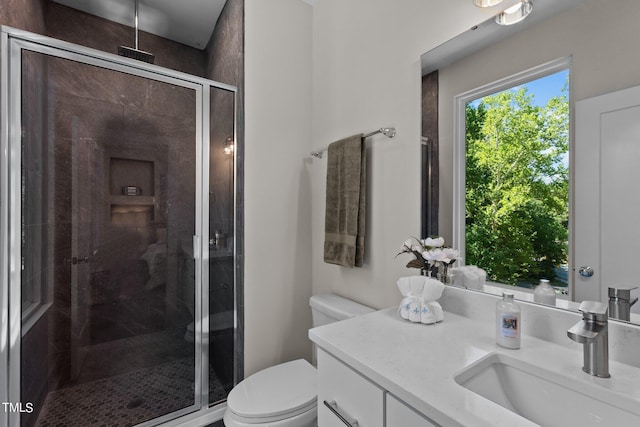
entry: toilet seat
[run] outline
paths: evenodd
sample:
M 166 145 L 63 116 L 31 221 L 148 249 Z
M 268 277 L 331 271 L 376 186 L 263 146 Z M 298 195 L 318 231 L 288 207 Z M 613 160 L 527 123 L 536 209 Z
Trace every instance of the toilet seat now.
M 316 383 L 317 373 L 315 368 L 305 360 L 300 359 L 274 366 L 253 374 L 234 387 L 229 394 L 227 400 L 227 409 L 236 421 L 247 424 L 272 423 L 305 414 L 316 411 L 317 401 L 317 390 Z

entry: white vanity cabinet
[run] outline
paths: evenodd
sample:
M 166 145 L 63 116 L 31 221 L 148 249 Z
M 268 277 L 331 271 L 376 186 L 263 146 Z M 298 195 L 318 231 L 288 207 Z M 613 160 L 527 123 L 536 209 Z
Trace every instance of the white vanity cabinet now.
M 322 349 L 318 349 L 318 427 L 343 427 L 347 426 L 370 427 L 397 427 L 401 426 L 422 427 L 432 427 L 437 425 L 380 387 Z
M 321 349 L 318 349 L 317 363 L 318 369 L 318 427 L 344 427 L 352 424 L 356 420 L 359 427 L 384 427 L 384 390 Z

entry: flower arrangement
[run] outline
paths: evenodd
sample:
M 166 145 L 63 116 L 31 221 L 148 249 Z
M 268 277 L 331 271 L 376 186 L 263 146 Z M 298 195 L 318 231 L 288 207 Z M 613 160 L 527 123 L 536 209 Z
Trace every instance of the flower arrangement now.
M 441 237 L 419 239 L 412 237 L 404 242 L 400 251 L 396 256 L 405 253 L 411 253 L 416 257 L 407 263 L 406 267 L 411 268 L 419 268 L 424 275 L 429 271 L 437 270 L 439 279 L 447 284 L 448 280 L 448 267 L 452 265 L 457 259 L 459 255 L 458 251 L 450 247 L 445 246 L 445 240 Z

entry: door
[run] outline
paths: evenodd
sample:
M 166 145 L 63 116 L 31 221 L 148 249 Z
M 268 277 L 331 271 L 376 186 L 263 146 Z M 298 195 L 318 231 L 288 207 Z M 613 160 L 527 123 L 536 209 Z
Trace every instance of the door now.
M 16 253 L 22 253 L 22 274 L 12 279 L 22 285 L 23 298 L 21 322 L 20 343 L 13 347 L 20 374 L 18 386 L 10 388 L 15 401 L 30 402 L 30 412 L 9 414 L 9 426 L 63 425 L 67 426 L 156 424 L 202 408 L 202 349 L 200 331 L 189 329 L 201 315 L 198 303 L 202 268 L 193 237 L 202 233 L 201 188 L 207 188 L 207 178 L 201 171 L 201 123 L 202 85 L 65 52 L 61 57 L 52 48 L 42 52 L 34 44 L 15 42 L 11 78 L 22 83 L 13 86 L 18 113 L 11 122 L 23 132 L 12 132 L 11 146 L 21 155 L 22 162 L 10 162 L 16 205 Z M 181 275 L 179 269 L 187 260 L 196 264 L 194 275 Z M 19 306 L 11 312 L 21 314 Z
M 576 116 L 575 153 L 575 223 L 573 283 L 575 301 L 588 300 L 607 301 L 609 286 L 630 288 L 640 285 L 640 280 L 635 269 L 640 251 L 640 193 L 638 189 L 640 182 L 640 86 L 638 86 L 577 102 L 575 108 Z M 632 311 L 640 309 L 636 303 Z

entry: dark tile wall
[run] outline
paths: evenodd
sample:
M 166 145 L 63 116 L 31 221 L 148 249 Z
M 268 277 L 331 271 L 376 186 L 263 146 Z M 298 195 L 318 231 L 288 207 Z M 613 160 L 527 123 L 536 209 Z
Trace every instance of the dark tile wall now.
M 130 27 L 112 22 L 47 0 L 1 0 L 0 5 L 0 24 L 50 36 L 65 41 L 116 54 L 120 45 L 132 47 L 134 43 L 134 30 Z M 139 48 L 155 55 L 155 64 L 172 69 L 199 76 L 205 76 L 208 58 L 203 51 L 141 31 L 140 33 Z
M 242 379 L 244 375 L 244 348 L 243 344 L 244 318 L 244 296 L 243 278 L 244 250 L 244 193 L 243 189 L 244 179 L 244 0 L 227 0 L 206 51 L 207 57 L 206 78 L 233 85 L 238 88 L 235 103 L 236 125 L 235 143 L 236 157 L 235 231 L 236 239 L 235 248 L 236 258 L 218 264 L 216 268 L 223 272 L 211 281 L 210 304 L 213 310 L 223 309 L 218 301 L 220 294 L 217 290 L 222 282 L 221 277 L 235 278 L 234 299 L 238 315 L 236 339 L 230 334 L 222 334 L 213 338 L 210 353 L 215 356 L 212 368 L 226 381 L 226 386 Z M 233 205 L 233 194 L 228 189 L 231 183 L 221 175 L 222 168 L 228 167 L 228 158 L 221 154 L 225 137 L 228 136 L 230 120 L 229 97 L 221 91 L 216 91 L 212 97 L 212 110 L 220 113 L 212 115 L 211 179 L 212 185 L 210 191 L 216 195 L 228 194 L 228 198 L 220 197 L 210 203 L 210 227 L 213 232 L 218 227 L 226 227 L 229 222 L 229 213 Z M 233 365 L 233 378 L 228 377 L 228 370 Z
M 213 80 L 239 87 L 243 86 L 244 75 L 243 71 L 244 63 L 244 0 L 228 0 L 220 16 L 206 50 L 207 61 L 206 70 L 206 76 Z
M 161 321 L 165 315 L 171 316 L 170 309 L 179 309 L 178 256 L 177 249 L 182 239 L 190 239 L 194 233 L 195 187 L 195 94 L 190 90 L 62 59 L 50 59 L 48 67 L 49 98 L 54 118 L 56 165 L 55 177 L 56 195 L 56 264 L 61 268 L 55 287 L 54 309 L 60 323 L 64 323 L 72 310 L 92 316 L 103 303 L 120 306 L 121 321 L 128 326 L 129 333 L 151 333 L 166 326 Z M 115 180 L 141 186 L 136 179 L 136 171 L 113 169 L 112 158 L 137 160 L 153 164 L 153 190 L 145 188 L 145 195 L 153 198 L 151 217 L 142 220 L 134 216 L 115 223 L 111 209 L 127 202 L 132 210 L 138 208 L 135 198 L 123 200 L 110 183 Z M 79 238 L 75 244 L 79 249 L 78 256 L 90 256 L 91 294 L 72 301 L 69 296 L 70 270 L 67 266 L 72 255 L 72 207 L 70 202 L 72 146 L 75 142 L 77 146 L 78 167 L 77 195 L 81 200 L 81 209 L 76 213 L 79 223 Z M 91 336 L 69 336 L 66 328 L 56 328 L 56 366 L 74 365 L 74 341 L 86 345 L 123 337 L 124 329 L 105 335 L 106 331 L 90 327 Z M 161 243 L 165 248 L 165 283 L 150 283 L 151 269 L 143 260 L 147 250 L 156 249 Z M 150 291 L 161 285 L 167 286 L 161 304 L 154 303 Z M 68 377 L 59 379 L 63 385 L 73 381 L 73 371 Z M 137 303 L 143 316 L 139 316 L 133 308 Z M 159 230 L 166 230 L 166 236 L 159 237 Z M 112 176 L 116 172 L 124 176 Z
M 0 24 L 40 34 L 45 34 L 45 20 L 44 11 L 46 7 L 46 0 L 2 0 L 0 3 Z
M 234 136 L 234 99 L 233 94 L 227 91 L 217 89 L 212 92 L 211 105 L 211 160 L 210 191 L 212 195 L 210 206 L 210 223 L 211 231 L 219 230 L 228 235 L 233 234 L 233 186 L 231 173 L 233 165 L 231 156 L 224 154 L 223 150 L 225 142 L 228 137 L 234 137 L 234 142 L 237 147 L 242 144 L 242 133 Z M 243 102 L 242 88 L 243 84 L 243 22 L 244 0 L 228 0 L 220 16 L 206 50 L 207 62 L 207 68 L 206 75 L 209 79 L 238 87 L 237 101 L 241 106 Z
M 206 77 L 212 80 L 235 86 L 239 89 L 234 99 L 234 93 L 220 89 L 213 90 L 211 98 L 211 128 L 210 139 L 211 143 L 210 176 L 210 228 L 212 232 L 219 230 L 229 236 L 233 236 L 233 157 L 224 153 L 224 144 L 228 137 L 233 137 L 237 153 L 236 160 L 238 169 L 242 167 L 242 158 L 243 138 L 242 113 L 244 100 L 243 91 L 243 60 L 244 0 L 227 0 L 210 41 L 206 49 L 207 63 Z M 236 132 L 234 136 L 234 114 L 238 114 Z M 239 181 L 243 177 L 239 174 Z
M 119 45 L 134 47 L 134 30 L 130 27 L 109 21 L 59 4 L 48 0 L 46 4 L 46 35 L 62 40 L 107 52 L 117 54 Z M 141 31 L 139 35 L 139 48 L 155 55 L 155 64 L 161 66 L 201 77 L 205 75 L 206 57 L 203 51 Z
M 421 235 L 427 236 L 438 235 L 439 189 L 439 149 L 438 126 L 438 69 L 422 77 L 422 138 L 428 138 L 428 143 L 421 146 L 422 177 L 421 202 L 422 231 Z

